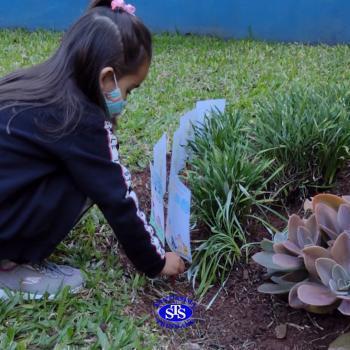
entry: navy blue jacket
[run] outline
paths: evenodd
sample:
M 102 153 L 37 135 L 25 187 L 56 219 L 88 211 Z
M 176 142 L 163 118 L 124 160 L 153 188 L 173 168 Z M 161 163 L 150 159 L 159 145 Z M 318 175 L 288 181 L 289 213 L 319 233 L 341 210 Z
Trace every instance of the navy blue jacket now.
M 30 262 L 35 263 L 47 258 L 70 231 L 88 198 L 98 205 L 121 243 L 126 253 L 137 269 L 152 277 L 160 273 L 165 263 L 164 250 L 152 227 L 148 224 L 144 213 L 139 209 L 137 197 L 132 188 L 130 172 L 119 163 L 118 145 L 112 123 L 106 120 L 102 111 L 95 105 L 86 102 L 84 114 L 73 131 L 59 138 L 50 136 L 44 127 L 56 126 L 60 119 L 60 110 L 52 108 L 39 108 L 23 111 L 11 121 L 8 134 L 7 125 L 13 113 L 9 110 L 0 111 L 0 259 L 8 259 L 21 263 Z

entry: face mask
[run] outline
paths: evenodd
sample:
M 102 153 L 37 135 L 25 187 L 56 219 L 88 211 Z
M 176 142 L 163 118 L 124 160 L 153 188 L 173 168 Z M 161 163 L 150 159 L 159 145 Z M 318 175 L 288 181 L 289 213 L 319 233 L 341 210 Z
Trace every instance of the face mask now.
M 111 118 L 117 117 L 121 114 L 127 103 L 123 98 L 122 95 L 120 88 L 118 86 L 117 81 L 115 76 L 114 74 L 115 85 L 116 83 L 116 88 L 112 91 L 108 93 L 105 93 L 105 101 Z

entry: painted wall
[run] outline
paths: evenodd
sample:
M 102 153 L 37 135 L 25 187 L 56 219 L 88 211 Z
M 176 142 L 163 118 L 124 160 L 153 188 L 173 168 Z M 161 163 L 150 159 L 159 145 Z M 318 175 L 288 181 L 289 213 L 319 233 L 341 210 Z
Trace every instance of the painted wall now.
M 154 32 L 173 32 L 217 35 L 226 38 L 251 38 L 270 41 L 296 41 L 310 43 L 317 43 L 321 42 L 330 44 L 341 43 L 350 43 L 350 0 L 130 0 L 138 9 L 137 13 Z M 0 0 L 0 27 L 25 27 L 30 29 L 47 28 L 59 30 L 66 29 L 85 9 L 89 0 L 13 0 L 9 3 L 5 0 Z
M 32 29 L 45 28 L 57 30 L 65 30 L 84 12 L 89 2 L 88 0 L 6 0 L 0 0 L 0 27 L 7 28 L 21 27 L 22 28 Z

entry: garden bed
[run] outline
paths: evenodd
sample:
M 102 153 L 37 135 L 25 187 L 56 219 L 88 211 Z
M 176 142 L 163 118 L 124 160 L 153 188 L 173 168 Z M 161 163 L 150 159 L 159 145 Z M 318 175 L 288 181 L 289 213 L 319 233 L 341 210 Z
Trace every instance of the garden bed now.
M 187 348 L 194 349 L 199 347 L 205 349 L 258 349 L 305 350 L 328 349 L 329 344 L 342 333 L 350 329 L 350 320 L 337 312 L 330 315 L 320 315 L 310 314 L 303 310 L 295 310 L 287 306 L 286 300 L 261 294 L 256 290 L 263 280 L 264 270 L 250 259 L 247 263 L 243 261 L 234 268 L 225 286 L 220 292 L 210 310 L 206 311 L 206 306 L 219 290 L 220 286 L 215 286 L 205 297 L 198 307 L 195 316 L 197 320 L 196 326 L 186 331 L 164 331 L 165 341 L 170 343 L 164 348 L 171 349 Z M 153 301 L 166 294 L 173 293 L 195 299 L 191 286 L 183 276 L 177 282 L 174 288 L 160 280 L 140 291 L 139 298 L 130 311 L 130 314 L 152 314 L 153 310 L 152 305 Z M 145 209 L 149 210 L 149 171 L 134 174 L 134 183 L 142 204 Z M 330 192 L 337 194 L 350 194 L 350 185 L 349 178 L 350 170 L 349 165 L 338 177 L 336 185 Z M 252 234 L 249 238 L 250 242 L 260 241 L 264 229 L 257 224 L 252 230 Z M 285 216 L 302 211 L 302 203 L 295 203 L 285 211 L 281 211 Z M 279 228 L 283 228 L 284 224 L 281 220 L 270 217 L 272 223 Z
M 150 284 L 138 275 L 125 272 L 124 268 L 133 269 L 130 264 L 120 264 L 119 245 L 113 233 L 98 210 L 93 210 L 60 246 L 53 257 L 56 262 L 81 268 L 86 276 L 87 286 L 83 293 L 76 296 L 65 295 L 54 302 L 25 302 L 16 297 L 7 303 L 1 303 L 0 349 L 8 349 L 16 346 L 29 349 L 68 348 L 99 348 L 154 349 L 167 348 L 181 349 L 179 345 L 190 342 L 199 344 L 203 348 L 220 349 L 283 349 L 287 347 L 299 349 L 324 349 L 350 322 L 340 316 L 315 316 L 289 308 L 284 301 L 257 293 L 256 289 L 261 283 L 263 270 L 253 263 L 243 264 L 235 270 L 210 311 L 205 312 L 205 306 L 198 306 L 197 326 L 183 333 L 162 331 L 155 323 L 145 324 L 142 317 L 148 315 L 151 321 L 152 301 L 172 292 L 193 297 L 192 289 L 185 277 L 178 281 L 173 290 L 167 280 L 159 279 Z M 148 167 L 154 144 L 164 132 L 173 133 L 178 126 L 180 115 L 191 108 L 197 100 L 225 97 L 229 103 L 229 110 L 255 113 L 255 103 L 269 94 L 278 95 L 295 83 L 310 87 L 326 86 L 325 92 L 333 85 L 348 82 L 347 68 L 350 63 L 349 46 L 321 46 L 270 44 L 251 41 L 225 41 L 208 37 L 162 35 L 155 37 L 155 54 L 149 77 L 138 91 L 131 95 L 126 114 L 121 120 L 118 133 L 124 163 L 133 169 Z M 3 55 L 0 60 L 0 74 L 4 75 L 12 70 L 38 63 L 49 57 L 59 44 L 62 33 L 14 31 L 0 31 L 0 44 Z M 147 171 L 135 175 L 135 185 L 141 199 L 142 208 L 149 210 L 149 175 Z M 274 334 L 275 326 L 289 322 L 286 340 L 278 341 Z M 333 191 L 342 194 L 350 194 L 347 178 L 342 178 L 338 183 L 341 187 Z M 257 227 L 249 241 L 259 241 L 264 231 Z M 203 305 L 209 302 L 219 288 L 213 288 L 205 298 Z M 301 206 L 299 201 L 289 212 L 296 213 Z M 192 235 L 197 238 L 204 230 L 199 230 Z M 158 334 L 164 334 L 163 342 L 158 339 Z M 270 218 L 275 227 L 279 220 Z

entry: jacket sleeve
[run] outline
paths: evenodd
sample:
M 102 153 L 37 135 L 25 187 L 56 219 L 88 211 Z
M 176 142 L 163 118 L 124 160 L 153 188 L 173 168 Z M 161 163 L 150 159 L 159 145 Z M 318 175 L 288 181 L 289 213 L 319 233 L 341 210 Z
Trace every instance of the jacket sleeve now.
M 153 228 L 148 224 L 145 214 L 140 210 L 137 197 L 132 188 L 130 172 L 120 164 L 117 139 L 113 132 L 113 127 L 110 122 L 95 117 L 98 121 L 91 126 L 77 132 L 70 136 L 63 159 L 64 164 L 80 190 L 88 196 L 100 208 L 123 247 L 128 257 L 139 271 L 143 272 L 150 277 L 154 277 L 160 273 L 165 264 L 165 254 L 164 249 Z

